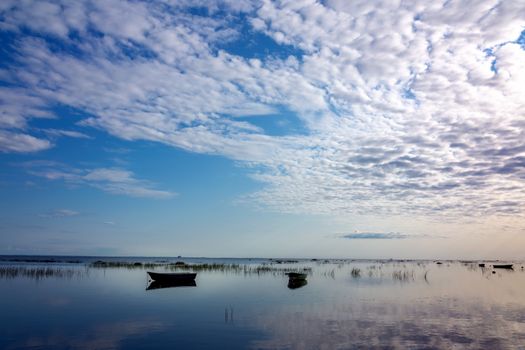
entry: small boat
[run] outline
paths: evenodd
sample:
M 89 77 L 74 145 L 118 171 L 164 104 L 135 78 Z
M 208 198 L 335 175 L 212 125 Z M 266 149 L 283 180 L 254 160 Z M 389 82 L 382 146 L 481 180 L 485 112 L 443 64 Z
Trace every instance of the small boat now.
M 478 266 L 481 267 L 485 267 L 485 263 L 479 263 Z
M 509 269 L 513 269 L 513 264 L 494 264 L 493 266 L 494 268 Z
M 195 280 L 180 280 L 164 281 L 160 281 L 152 280 L 147 287 L 146 290 L 150 290 L 167 288 L 184 287 L 196 287 L 196 283 Z
M 190 281 L 195 280 L 195 278 L 197 274 L 195 273 L 160 273 L 152 272 L 148 271 L 147 273 L 152 281 L 162 282 L 185 281 Z
M 290 272 L 285 274 L 291 279 L 289 280 L 304 280 L 307 278 L 307 274 L 306 273 Z

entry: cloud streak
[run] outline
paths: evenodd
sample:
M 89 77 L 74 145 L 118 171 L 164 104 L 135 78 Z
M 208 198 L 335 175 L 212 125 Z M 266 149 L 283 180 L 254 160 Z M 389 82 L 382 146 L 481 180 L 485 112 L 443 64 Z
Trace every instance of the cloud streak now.
M 396 232 L 380 233 L 382 232 L 364 232 L 360 233 L 353 233 L 347 234 L 342 236 L 342 238 L 349 239 L 374 239 L 372 240 L 379 239 L 403 239 L 410 238 L 410 236 L 408 235 Z
M 174 197 L 176 193 L 169 191 L 156 189 L 152 183 L 145 180 L 137 179 L 132 171 L 119 168 L 96 168 L 92 169 L 62 168 L 39 167 L 37 163 L 35 168 L 29 170 L 30 174 L 52 181 L 62 181 L 67 184 L 73 186 L 84 185 L 99 189 L 105 192 L 118 195 L 122 195 L 141 198 L 166 199 Z
M 39 214 L 40 217 L 47 218 L 58 218 L 71 217 L 79 215 L 80 213 L 76 211 L 68 209 L 58 209 L 47 213 Z

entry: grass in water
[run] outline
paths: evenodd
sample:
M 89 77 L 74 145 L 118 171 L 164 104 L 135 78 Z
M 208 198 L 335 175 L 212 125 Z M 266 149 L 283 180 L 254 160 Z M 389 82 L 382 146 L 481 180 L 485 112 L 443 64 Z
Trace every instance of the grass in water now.
M 392 274 L 393 279 L 398 281 L 405 282 L 409 281 L 414 280 L 414 273 L 413 271 L 401 270 L 395 270 L 397 271 L 393 271 Z
M 288 268 L 273 266 L 273 264 L 261 265 L 229 264 L 217 263 L 189 264 L 180 261 L 173 263 L 150 263 L 134 262 L 112 261 L 97 261 L 90 264 L 89 267 L 94 268 L 114 268 L 137 269 L 150 269 L 163 268 L 172 271 L 189 271 L 193 272 L 214 271 L 226 272 L 240 274 L 264 274 L 268 273 L 279 274 L 287 272 L 300 272 L 307 273 L 311 272 L 311 268 Z
M 359 278 L 361 275 L 361 269 L 357 268 L 352 268 L 351 272 L 351 276 L 354 278 Z
M 74 277 L 81 276 L 85 273 L 85 271 L 74 269 L 59 268 L 49 267 L 21 267 L 7 266 L 5 267 L 0 267 L 0 278 L 10 279 L 20 277 L 26 277 L 36 279 L 41 279 L 54 277 L 57 278 L 70 278 Z

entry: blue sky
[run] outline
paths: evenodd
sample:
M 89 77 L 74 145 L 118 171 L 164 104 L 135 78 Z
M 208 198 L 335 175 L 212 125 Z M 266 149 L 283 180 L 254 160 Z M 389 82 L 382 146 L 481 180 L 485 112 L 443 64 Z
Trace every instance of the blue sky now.
M 472 3 L 457 1 L 398 3 L 390 1 L 175 1 L 114 1 L 3 1 L 0 7 L 0 204 L 0 254 L 173 255 L 214 256 L 381 257 L 524 258 L 518 247 L 525 245 L 525 90 L 525 10 L 518 2 L 477 1 Z

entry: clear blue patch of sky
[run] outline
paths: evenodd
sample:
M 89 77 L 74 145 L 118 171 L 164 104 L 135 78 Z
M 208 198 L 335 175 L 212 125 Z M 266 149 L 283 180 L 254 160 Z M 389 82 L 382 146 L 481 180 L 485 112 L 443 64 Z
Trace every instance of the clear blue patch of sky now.
M 525 30 L 523 30 L 520 35 L 516 42 L 521 46 L 521 48 L 525 50 Z
M 289 45 L 277 44 L 272 38 L 261 32 L 255 32 L 251 29 L 247 28 L 238 40 L 218 47 L 229 53 L 247 58 L 256 58 L 263 61 L 272 58 L 285 59 L 292 56 L 300 61 L 302 60 L 303 52 L 293 46 Z
M 298 60 L 302 60 L 303 51 L 291 45 L 280 44 L 275 41 L 269 36 L 261 32 L 255 30 L 250 23 L 250 14 L 242 13 L 237 13 L 236 16 L 231 16 L 230 10 L 219 5 L 210 12 L 207 6 L 199 6 L 191 7 L 186 11 L 193 16 L 208 17 L 218 19 L 226 19 L 228 23 L 228 27 L 236 29 L 240 35 L 236 40 L 218 43 L 213 47 L 216 51 L 223 50 L 231 54 L 248 58 L 257 58 L 263 60 L 270 58 L 284 59 L 293 56 Z M 167 11 L 173 11 L 172 9 L 166 8 Z
M 482 51 L 485 53 L 486 57 L 494 57 L 494 52 L 493 48 L 488 48 Z M 495 58 L 491 61 L 491 68 L 490 68 L 492 72 L 497 73 L 497 62 Z
M 172 190 L 179 193 L 179 198 L 197 205 L 203 201 L 233 200 L 238 196 L 259 188 L 260 185 L 247 177 L 248 170 L 229 159 L 220 156 L 194 153 L 175 148 L 171 146 L 149 141 L 133 141 L 133 151 L 129 156 L 132 161 L 134 170 L 142 176 L 159 184 L 169 185 Z
M 515 43 L 519 44 L 522 49 L 525 50 L 525 30 L 523 30 L 520 34 L 520 36 L 514 41 L 509 42 L 505 42 L 496 46 L 495 48 L 498 48 L 506 44 L 511 43 Z M 494 57 L 494 48 L 487 48 L 482 51 L 485 53 L 486 57 Z M 491 62 L 491 71 L 495 73 L 498 73 L 497 66 L 497 60 L 494 58 Z
M 226 10 L 220 7 L 215 8 L 215 12 L 214 10 L 211 14 L 207 6 L 194 6 L 187 9 L 187 12 L 192 15 L 196 16 L 207 17 L 214 15 L 215 17 L 227 15 L 229 14 L 223 10 Z
M 285 59 L 291 56 L 295 57 L 297 60 L 302 61 L 303 51 L 291 45 L 282 44 L 278 43 L 269 36 L 261 32 L 254 29 L 248 21 L 246 16 L 239 16 L 236 23 L 240 31 L 240 35 L 237 40 L 219 45 L 215 48 L 223 50 L 231 54 L 251 59 L 252 58 L 256 58 L 264 61 L 270 58 Z
M 8 68 L 12 66 L 12 65 L 16 63 L 14 55 L 14 51 L 13 47 L 15 44 L 17 36 L 13 32 L 0 31 L 0 68 Z
M 416 97 L 413 92 L 410 88 L 408 88 L 404 90 L 403 96 L 405 99 L 409 99 L 414 100 L 416 99 Z

